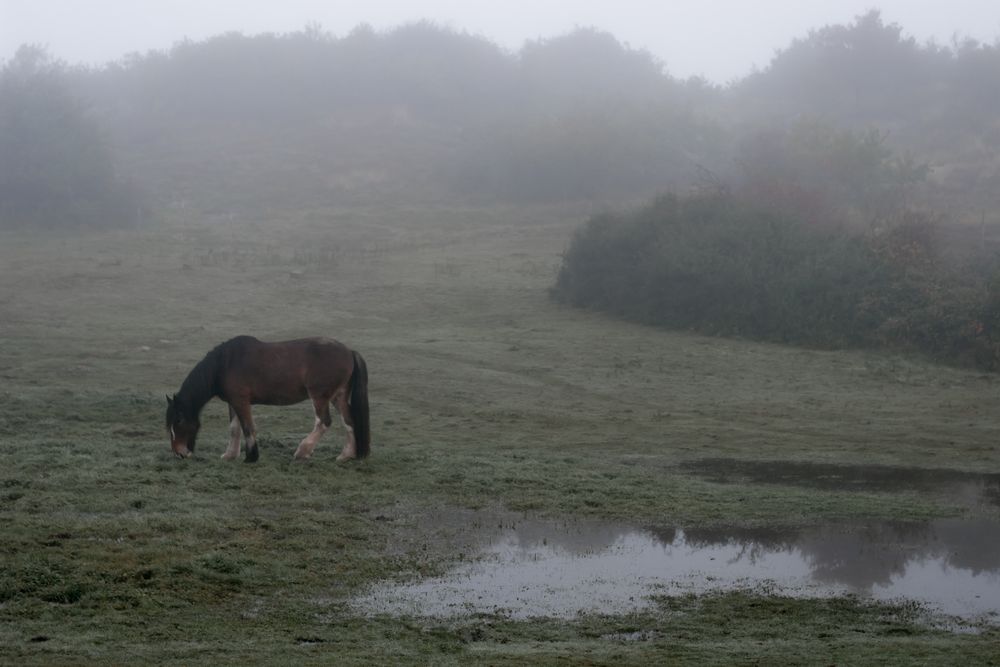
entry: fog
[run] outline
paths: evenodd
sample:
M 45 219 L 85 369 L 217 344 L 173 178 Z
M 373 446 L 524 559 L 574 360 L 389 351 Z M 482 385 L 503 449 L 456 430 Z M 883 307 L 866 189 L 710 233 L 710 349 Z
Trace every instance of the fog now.
M 244 218 L 270 226 L 275 219 L 319 215 L 345 207 L 481 207 L 583 206 L 612 213 L 581 227 L 570 243 L 551 294 L 568 303 L 659 326 L 823 347 L 901 347 L 991 369 L 1000 367 L 1000 297 L 991 286 L 1000 262 L 990 230 L 1000 225 L 1000 27 L 985 3 L 954 3 L 947 11 L 898 2 L 859 15 L 851 4 L 718 5 L 591 4 L 473 10 L 464 3 L 430 3 L 415 11 L 388 4 L 332 9 L 300 1 L 277 13 L 267 4 L 216 3 L 208 16 L 185 4 L 146 5 L 45 6 L 7 3 L 4 47 L 10 55 L 0 76 L 0 229 L 143 227 L 181 221 L 199 225 Z M 72 62 L 118 58 L 104 66 L 76 67 Z M 721 84 L 690 77 L 701 71 Z
M 362 22 L 382 31 L 416 20 L 429 20 L 449 28 L 479 34 L 515 52 L 528 40 L 557 36 L 580 27 L 595 27 L 610 32 L 633 47 L 649 51 L 663 62 L 675 77 L 699 76 L 723 84 L 767 65 L 776 50 L 821 25 L 846 22 L 876 6 L 887 22 L 900 24 L 906 33 L 921 42 L 950 43 L 954 37 L 991 41 L 1000 33 L 1000 8 L 993 0 L 957 0 L 950 2 L 899 0 L 813 0 L 805 3 L 792 0 L 723 0 L 671 2 L 652 0 L 511 1 L 502 3 L 478 1 L 428 0 L 419 3 L 379 0 L 360 2 L 294 0 L 278 3 L 255 0 L 220 0 L 207 4 L 193 0 L 164 1 L 96 0 L 84 3 L 67 0 L 0 0 L 0 60 L 10 58 L 21 43 L 46 45 L 53 56 L 73 63 L 104 64 L 128 53 L 168 48 L 181 39 L 201 40 L 221 32 L 291 32 L 315 22 L 327 31 L 342 36 Z

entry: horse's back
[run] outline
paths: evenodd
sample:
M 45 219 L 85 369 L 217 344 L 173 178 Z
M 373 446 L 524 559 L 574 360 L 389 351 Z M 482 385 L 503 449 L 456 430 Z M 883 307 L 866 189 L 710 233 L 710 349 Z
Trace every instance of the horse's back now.
M 307 364 L 307 384 L 318 382 L 345 382 L 353 369 L 353 353 L 347 346 L 339 341 L 328 338 L 310 338 L 295 341 L 303 346 Z
M 266 342 L 249 335 L 239 335 L 221 345 L 237 353 L 256 355 L 281 354 L 288 355 L 301 354 L 316 357 L 350 355 L 351 351 L 346 345 L 334 339 L 325 337 L 313 337 L 273 342 Z
M 334 339 L 322 337 L 305 338 L 276 342 L 262 342 L 251 337 L 245 343 L 247 354 L 277 370 L 284 369 L 290 372 L 298 372 L 304 376 L 329 375 L 338 369 L 346 368 L 349 373 L 353 365 L 353 353 L 346 345 Z
M 275 342 L 263 342 L 251 336 L 238 336 L 226 342 L 227 362 L 223 382 L 224 393 L 229 396 L 240 395 L 255 403 L 289 404 L 303 400 L 312 392 L 326 393 L 336 391 L 347 383 L 353 368 L 353 354 L 346 345 L 333 339 L 318 337 Z

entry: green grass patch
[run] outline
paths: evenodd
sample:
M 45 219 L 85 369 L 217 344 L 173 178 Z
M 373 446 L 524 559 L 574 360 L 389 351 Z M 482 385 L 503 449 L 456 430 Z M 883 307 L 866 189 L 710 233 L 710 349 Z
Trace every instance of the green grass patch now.
M 263 225 L 193 226 L 177 221 L 156 230 L 57 237 L 5 234 L 0 240 L 0 523 L 0 662 L 16 664 L 314 664 L 428 663 L 647 664 L 651 662 L 781 663 L 986 662 L 996 635 L 962 636 L 929 629 L 901 611 L 849 601 L 791 601 L 740 595 L 670 600 L 645 615 L 526 623 L 474 617 L 455 622 L 357 617 L 344 602 L 373 582 L 441 573 L 458 555 L 432 535 L 399 541 L 411 517 L 449 506 L 599 517 L 645 526 L 712 525 L 785 526 L 858 519 L 997 516 L 998 508 L 930 492 L 812 489 L 799 486 L 719 483 L 684 471 L 681 462 L 708 457 L 942 467 L 981 472 L 1000 471 L 995 376 L 868 352 L 823 352 L 665 332 L 559 306 L 546 293 L 581 211 L 549 209 L 389 209 L 320 211 Z M 333 428 L 308 462 L 293 462 L 292 451 L 313 423 L 308 405 L 256 409 L 262 461 L 254 465 L 219 460 L 228 438 L 225 405 L 210 403 L 194 459 L 173 459 L 163 427 L 164 395 L 176 390 L 187 371 L 212 345 L 241 332 L 272 340 L 318 334 L 335 336 L 364 353 L 371 373 L 373 455 L 362 464 L 336 465 L 343 434 Z M 308 249 L 336 246 L 338 262 L 303 260 Z M 605 635 L 651 631 L 649 641 L 623 641 Z

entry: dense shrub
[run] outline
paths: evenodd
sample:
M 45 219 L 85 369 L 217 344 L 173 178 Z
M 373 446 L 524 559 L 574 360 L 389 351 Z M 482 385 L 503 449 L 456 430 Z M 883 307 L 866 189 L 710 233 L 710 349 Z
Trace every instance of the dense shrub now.
M 940 251 L 939 222 L 919 213 L 901 213 L 876 232 L 851 232 L 845 226 L 817 225 L 777 207 L 770 208 L 725 191 L 687 197 L 667 196 L 634 213 L 596 216 L 577 232 L 565 256 L 554 290 L 555 297 L 570 304 L 603 310 L 625 318 L 667 327 L 829 348 L 879 346 L 916 349 L 945 358 L 994 367 L 1000 331 L 1000 282 L 990 289 L 991 257 L 969 256 L 958 262 Z
M 929 172 L 929 167 L 907 155 L 897 155 L 886 142 L 886 133 L 873 128 L 860 132 L 839 128 L 816 119 L 800 118 L 794 122 L 755 133 L 744 139 L 737 153 L 740 189 L 747 196 L 795 215 L 805 215 L 812 220 L 823 217 L 839 221 L 851 221 L 868 226 L 879 226 L 899 213 L 917 188 L 925 182 Z
M 996 370 L 1000 365 L 1000 286 L 997 254 L 987 246 L 968 247 L 969 228 L 945 226 L 942 221 L 905 211 L 881 234 L 868 241 L 879 264 L 885 268 L 885 281 L 869 289 L 863 307 L 869 318 L 880 323 L 872 343 L 882 346 L 914 348 L 944 359 Z M 960 238 L 946 238 L 947 231 Z

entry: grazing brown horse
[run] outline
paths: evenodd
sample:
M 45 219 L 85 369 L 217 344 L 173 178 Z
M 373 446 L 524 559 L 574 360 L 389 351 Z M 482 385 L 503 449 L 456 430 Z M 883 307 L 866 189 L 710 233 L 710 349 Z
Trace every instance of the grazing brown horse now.
M 334 340 L 313 338 L 271 343 L 262 342 L 251 336 L 238 336 L 215 347 L 190 372 L 177 393 L 167 399 L 166 425 L 171 437 L 171 447 L 178 457 L 187 457 L 192 454 L 200 425 L 199 416 L 204 405 L 215 396 L 229 403 L 230 423 L 230 442 L 222 458 L 230 461 L 240 454 L 240 431 L 246 439 L 246 462 L 256 462 L 259 455 L 251 409 L 252 404 L 289 405 L 311 398 L 316 414 L 314 428 L 299 444 L 294 455 L 297 459 L 309 458 L 320 439 L 331 424 L 330 403 L 335 404 L 347 431 L 347 442 L 336 460 L 341 461 L 368 456 L 370 445 L 369 413 L 366 364 L 359 353 Z

